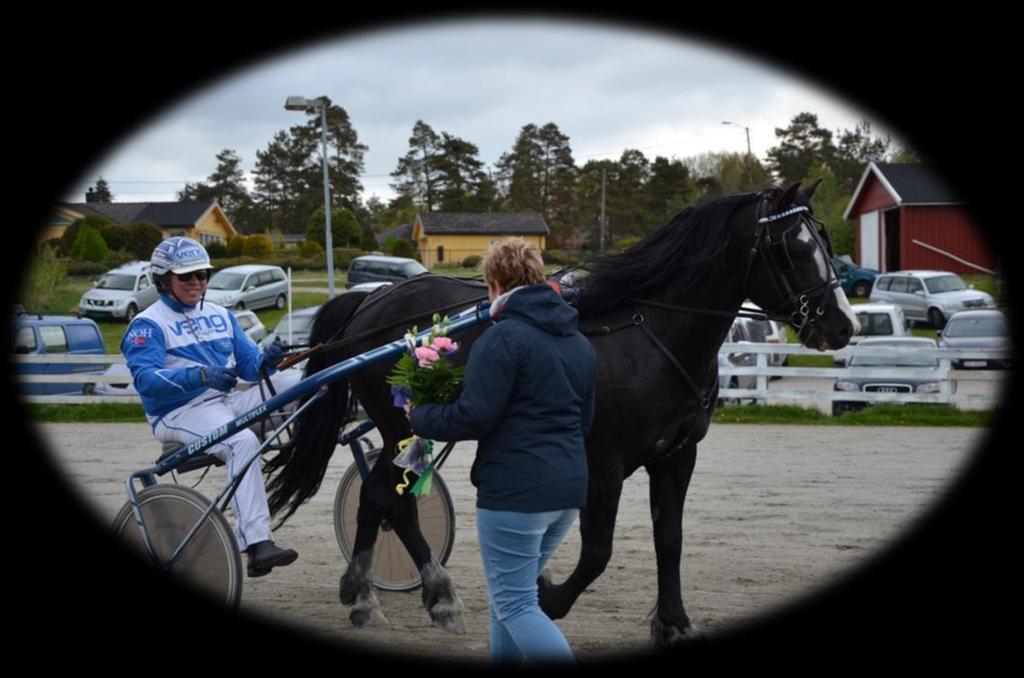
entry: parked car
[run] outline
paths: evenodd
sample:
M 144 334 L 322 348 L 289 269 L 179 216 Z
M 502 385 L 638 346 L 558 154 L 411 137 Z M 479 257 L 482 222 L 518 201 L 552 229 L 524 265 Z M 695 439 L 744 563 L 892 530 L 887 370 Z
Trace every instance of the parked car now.
M 159 294 L 151 279 L 148 262 L 135 261 L 111 270 L 96 280 L 92 288 L 81 297 L 78 305 L 79 315 L 91 318 L 123 318 L 129 322 L 134 319 L 135 315 L 157 301 Z
M 104 355 L 106 351 L 99 328 L 93 319 L 70 316 L 47 316 L 23 313 L 15 315 L 14 329 L 15 335 L 13 350 L 16 355 Z M 90 363 L 16 363 L 16 372 L 20 374 L 33 375 L 102 374 L 106 368 L 102 364 Z M 78 383 L 22 383 L 19 391 L 24 395 L 45 395 L 78 394 L 86 392 L 88 384 Z
M 233 311 L 233 312 L 240 326 L 245 333 L 253 342 L 258 344 L 267 334 L 267 329 L 260 319 L 253 311 L 247 310 Z
M 408 258 L 373 255 L 365 255 L 353 259 L 349 265 L 346 287 L 350 289 L 356 284 L 370 282 L 397 282 L 418 275 L 429 273 L 429 270 L 416 260 Z
M 908 320 L 927 322 L 940 330 L 952 314 L 963 309 L 995 308 L 995 303 L 991 296 L 968 285 L 958 276 L 950 272 L 913 270 L 882 274 L 876 280 L 870 296 L 871 302 L 893 303 L 901 307 Z
M 872 289 L 875 280 L 879 272 L 874 269 L 858 267 L 847 255 L 833 256 L 832 261 L 843 290 L 850 297 L 868 297 Z
M 899 350 L 890 356 L 852 356 L 849 360 L 849 367 L 873 367 L 896 368 L 901 367 L 938 368 L 938 357 L 919 354 L 920 349 L 936 348 L 936 341 L 926 337 L 867 337 L 860 342 L 860 347 L 892 347 Z M 902 376 L 899 370 L 893 370 L 891 375 L 884 377 L 869 377 L 847 376 L 835 380 L 833 390 L 843 392 L 888 393 L 939 393 L 940 383 L 936 378 L 913 378 Z M 832 404 L 832 416 L 839 416 L 845 411 L 864 409 L 870 404 L 863 401 L 847 401 L 835 400 Z
M 268 307 L 285 308 L 288 298 L 288 281 L 283 269 L 277 266 L 265 265 L 242 265 L 223 269 L 213 274 L 207 285 L 206 299 L 222 306 L 239 310 L 247 309 L 251 310 Z
M 850 340 L 849 346 L 836 352 L 833 356 L 835 366 L 845 366 L 851 346 L 855 346 L 868 337 L 896 337 L 909 336 L 908 323 L 901 308 L 894 304 L 868 304 L 856 304 L 851 306 L 860 324 L 860 330 Z
M 774 320 L 738 319 L 736 320 L 747 323 L 748 327 L 749 340 L 754 342 L 779 344 L 787 343 L 785 325 L 781 322 Z M 785 364 L 787 356 L 783 354 L 768 354 L 768 366 L 777 367 Z M 748 300 L 743 305 L 754 309 L 761 310 L 758 305 Z
M 977 348 L 994 349 L 1011 349 L 1009 324 L 1003 312 L 997 309 L 987 310 L 960 311 L 954 314 L 938 334 L 938 344 L 940 348 L 961 349 Z M 951 361 L 954 368 L 961 369 L 1010 369 L 1012 365 L 1012 357 L 1003 359 L 958 359 Z
M 751 326 L 746 318 L 736 318 L 731 327 L 725 341 L 729 343 L 736 343 L 741 344 L 754 342 Z M 750 367 L 756 365 L 756 354 L 739 352 L 729 353 L 718 351 L 718 368 L 729 366 L 741 366 Z M 731 388 L 742 389 L 751 389 L 756 388 L 757 377 L 753 375 L 727 375 L 719 373 L 719 389 Z M 719 405 L 729 402 L 740 402 L 740 399 L 731 399 L 719 398 Z
M 289 345 L 289 329 L 291 332 L 290 345 L 307 345 L 315 316 L 321 306 L 314 306 L 295 310 L 290 314 L 285 314 L 274 328 L 259 344 L 262 349 L 274 342 L 275 338 L 280 337 L 282 342 Z
M 379 282 L 371 282 L 359 283 L 348 288 L 348 291 L 353 292 L 372 292 L 380 288 L 392 285 L 392 282 L 377 281 Z

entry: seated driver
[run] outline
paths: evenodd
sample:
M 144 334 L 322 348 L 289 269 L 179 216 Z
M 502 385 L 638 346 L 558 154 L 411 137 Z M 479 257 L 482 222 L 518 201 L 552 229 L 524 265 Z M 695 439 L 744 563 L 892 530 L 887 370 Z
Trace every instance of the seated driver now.
M 295 384 L 302 375 L 278 375 L 275 368 L 283 356 L 283 348 L 277 341 L 261 352 L 239 326 L 233 314 L 221 306 L 204 301 L 207 280 L 212 268 L 207 252 L 197 241 L 184 237 L 173 237 L 158 244 L 150 258 L 153 280 L 161 295 L 158 301 L 133 318 L 120 344 L 148 420 L 158 441 L 188 444 L 258 406 L 261 401 L 260 389 L 234 390 L 239 378 L 254 382 L 259 380 L 261 366 L 266 365 L 277 393 Z M 254 461 L 245 473 L 230 503 L 235 513 L 235 535 L 240 548 L 247 553 L 247 571 L 250 578 L 268 574 L 273 568 L 292 564 L 298 557 L 296 550 L 279 548 L 272 540 L 266 491 L 262 480 L 260 460 Z M 232 481 L 261 444 L 254 432 L 244 429 L 207 450 L 224 461 Z

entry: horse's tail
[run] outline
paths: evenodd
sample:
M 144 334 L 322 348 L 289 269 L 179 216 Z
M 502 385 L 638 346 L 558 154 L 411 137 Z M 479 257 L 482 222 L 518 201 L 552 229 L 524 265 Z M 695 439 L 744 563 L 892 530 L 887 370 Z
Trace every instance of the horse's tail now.
M 302 503 L 314 495 L 319 488 L 336 445 L 339 430 L 355 416 L 356 402 L 351 396 L 348 379 L 340 378 L 329 385 L 327 393 L 308 408 L 297 420 L 298 425 L 292 444 L 267 463 L 263 471 L 267 474 L 268 503 L 272 516 L 284 511 L 275 528 L 284 523 Z M 327 302 L 316 315 L 309 340 L 310 346 L 339 339 L 367 294 L 363 292 L 347 292 Z M 320 350 L 309 358 L 305 370 L 307 376 L 332 365 L 347 357 L 345 348 Z

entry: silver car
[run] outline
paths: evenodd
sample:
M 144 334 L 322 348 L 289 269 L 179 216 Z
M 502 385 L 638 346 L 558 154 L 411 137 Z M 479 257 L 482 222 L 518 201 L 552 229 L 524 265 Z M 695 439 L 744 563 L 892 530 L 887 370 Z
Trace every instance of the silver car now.
M 1009 322 L 1001 310 L 978 310 L 976 311 L 962 311 L 955 314 L 938 334 L 938 344 L 940 348 L 959 349 L 1012 349 Z M 993 359 L 958 359 L 951 361 L 956 369 L 1011 369 L 1013 358 Z
M 96 319 L 107 318 L 122 318 L 130 322 L 134 319 L 135 315 L 157 301 L 159 294 L 151 279 L 149 271 L 149 263 L 136 261 L 111 270 L 95 281 L 93 288 L 86 292 L 79 301 L 78 315 Z
M 940 330 L 952 314 L 967 309 L 996 308 L 995 302 L 991 296 L 968 285 L 958 276 L 950 272 L 914 270 L 882 274 L 876 279 L 869 301 L 895 304 L 901 307 L 907 320 L 927 322 Z
M 277 266 L 265 265 L 243 265 L 226 268 L 216 272 L 210 279 L 207 285 L 206 299 L 221 306 L 238 310 L 272 307 L 282 309 L 286 307 L 288 296 L 288 281 L 283 269 Z

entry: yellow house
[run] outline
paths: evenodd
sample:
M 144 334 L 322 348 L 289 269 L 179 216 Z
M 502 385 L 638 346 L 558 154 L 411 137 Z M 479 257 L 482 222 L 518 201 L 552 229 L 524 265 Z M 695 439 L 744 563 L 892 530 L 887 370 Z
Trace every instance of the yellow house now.
M 180 235 L 192 238 L 205 245 L 216 241 L 226 245 L 228 237 L 239 234 L 216 200 L 201 202 L 106 203 L 91 202 L 85 203 L 58 203 L 41 230 L 40 240 L 46 240 L 60 237 L 68 226 L 76 220 L 91 215 L 98 215 L 108 218 L 114 223 L 123 225 L 140 222 L 149 222 L 160 228 L 165 238 Z
M 551 232 L 540 213 L 451 213 L 431 212 L 417 214 L 412 229 L 412 240 L 416 244 L 422 263 L 429 268 L 437 264 L 458 264 L 471 255 L 483 255 L 492 243 L 509 236 L 517 236 L 544 251 L 546 244 L 546 236 Z

